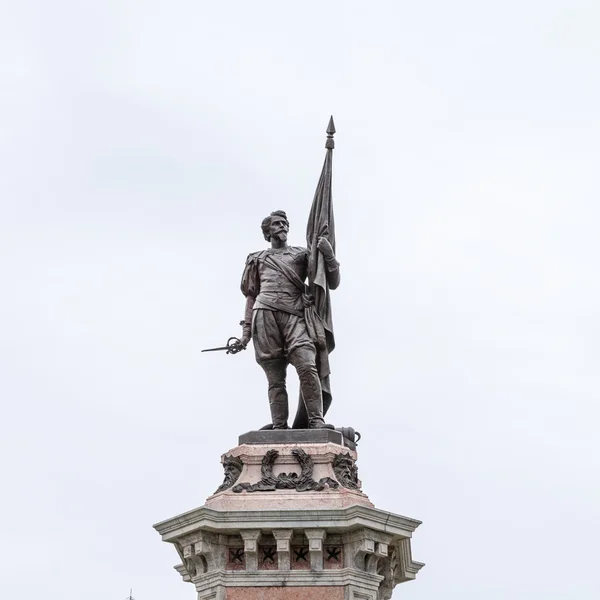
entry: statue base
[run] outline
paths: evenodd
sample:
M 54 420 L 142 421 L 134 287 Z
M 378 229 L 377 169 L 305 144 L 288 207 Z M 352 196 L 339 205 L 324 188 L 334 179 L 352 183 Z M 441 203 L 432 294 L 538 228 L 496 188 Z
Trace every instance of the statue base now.
M 356 445 L 355 441 L 356 435 L 352 428 L 330 429 L 324 428 L 322 429 L 303 429 L 267 430 L 263 429 L 255 431 L 248 432 L 239 436 L 239 444 L 283 444 L 322 443 L 329 442 L 344 446 L 352 450 L 356 450 Z
M 184 580 L 194 585 L 200 600 L 388 600 L 397 584 L 414 579 L 423 564 L 412 560 L 410 541 L 419 521 L 377 509 L 363 492 L 356 465 L 357 454 L 340 432 L 331 430 L 281 430 L 251 432 L 240 436 L 240 444 L 222 457 L 226 480 L 203 506 L 155 525 L 163 540 L 174 545 L 182 562 L 176 569 Z

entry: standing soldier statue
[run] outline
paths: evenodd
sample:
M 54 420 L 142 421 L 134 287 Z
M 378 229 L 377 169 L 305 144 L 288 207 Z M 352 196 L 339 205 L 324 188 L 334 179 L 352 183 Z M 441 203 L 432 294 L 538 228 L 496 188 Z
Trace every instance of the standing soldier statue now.
M 286 385 L 286 373 L 289 362 L 296 368 L 300 383 L 300 398 L 292 429 L 334 429 L 334 425 L 327 425 L 323 418 L 331 403 L 328 355 L 335 347 L 329 295 L 329 290 L 337 288 L 340 281 L 339 264 L 335 256 L 335 233 L 331 194 L 333 137 L 335 129 L 332 117 L 327 128 L 326 157 L 313 201 L 307 227 L 307 247 L 287 246 L 289 224 L 285 211 L 274 211 L 262 221 L 262 233 L 271 246 L 265 250 L 252 253 L 248 256 L 242 278 L 241 289 L 247 300 L 241 341 L 231 337 L 226 346 L 209 350 L 225 350 L 233 355 L 243 349 L 253 340 L 256 359 L 266 374 L 272 423 L 265 428 L 288 429 L 289 412 Z
M 309 249 L 287 245 L 289 225 L 285 211 L 275 211 L 262 221 L 262 229 L 265 239 L 271 243 L 271 248 L 250 254 L 242 278 L 241 289 L 247 300 L 241 345 L 245 346 L 253 338 L 256 360 L 265 372 L 268 382 L 268 393 L 273 429 L 288 429 L 288 397 L 286 389 L 286 371 L 289 362 L 296 368 L 300 382 L 300 390 L 308 427 L 312 429 L 328 427 L 323 420 L 323 394 L 317 361 L 320 328 L 324 328 L 318 317 L 312 322 L 314 310 L 314 298 L 309 286 L 305 286 L 309 265 Z M 317 238 L 317 249 L 324 258 L 327 284 L 332 289 L 337 289 L 340 280 L 339 266 L 330 243 L 324 235 Z M 296 422 L 294 428 L 301 426 Z M 303 429 L 307 423 L 302 422 Z

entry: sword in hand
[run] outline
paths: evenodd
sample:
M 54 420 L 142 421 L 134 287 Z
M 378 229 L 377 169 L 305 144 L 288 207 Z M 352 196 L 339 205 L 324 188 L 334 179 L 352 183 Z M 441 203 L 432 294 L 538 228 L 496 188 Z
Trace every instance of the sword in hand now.
M 206 349 L 201 350 L 201 352 L 207 352 L 224 351 L 228 354 L 235 354 L 241 351 L 246 349 L 246 346 L 242 344 L 241 340 L 236 337 L 230 337 L 227 341 L 226 345 L 221 347 L 212 348 Z
M 201 352 L 207 352 L 224 351 L 228 354 L 236 354 L 241 351 L 246 349 L 247 343 L 232 335 L 227 341 L 225 346 L 213 348 L 205 349 L 201 350 Z M 244 326 L 245 322 L 241 320 L 240 325 Z

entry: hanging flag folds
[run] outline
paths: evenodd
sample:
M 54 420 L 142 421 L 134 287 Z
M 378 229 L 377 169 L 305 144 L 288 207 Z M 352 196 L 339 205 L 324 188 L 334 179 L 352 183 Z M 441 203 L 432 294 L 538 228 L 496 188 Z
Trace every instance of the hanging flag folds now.
M 315 308 L 324 325 L 327 338 L 327 349 L 330 353 L 335 346 L 329 292 L 326 275 L 326 267 L 324 258 L 317 248 L 317 241 L 320 236 L 328 239 L 335 253 L 335 230 L 332 200 L 332 163 L 334 144 L 333 136 L 336 132 L 332 116 L 327 129 L 326 154 L 322 171 L 314 197 L 307 225 L 307 248 L 309 252 L 308 277 L 309 286 L 315 298 Z
M 322 171 L 314 196 L 307 225 L 306 237 L 309 256 L 308 265 L 308 291 L 314 298 L 314 308 L 305 311 L 307 327 L 314 337 L 317 350 L 317 362 L 323 395 L 323 415 L 328 411 L 332 399 L 329 380 L 330 373 L 328 356 L 335 346 L 329 288 L 327 280 L 327 269 L 325 260 L 317 245 L 318 239 L 323 236 L 329 241 L 335 254 L 335 230 L 332 200 L 332 164 L 335 128 L 332 116 L 327 127 L 326 153 Z M 308 420 L 303 402 L 300 401 L 293 428 L 308 428 Z

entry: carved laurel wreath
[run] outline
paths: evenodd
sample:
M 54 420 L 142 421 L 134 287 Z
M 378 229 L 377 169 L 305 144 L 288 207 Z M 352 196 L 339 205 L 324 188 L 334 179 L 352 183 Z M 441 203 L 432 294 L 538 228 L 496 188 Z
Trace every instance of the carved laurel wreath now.
M 261 466 L 261 480 L 255 484 L 243 483 L 235 485 L 232 490 L 235 493 L 264 491 L 274 491 L 278 489 L 294 489 L 299 492 L 312 491 L 321 491 L 327 488 L 335 489 L 339 487 L 339 483 L 328 476 L 317 481 L 313 479 L 314 463 L 310 456 L 300 448 L 292 449 L 292 454 L 298 462 L 301 468 L 300 474 L 292 473 L 284 473 L 274 476 L 273 469 L 275 462 L 279 455 L 278 450 L 269 450 L 263 458 Z

